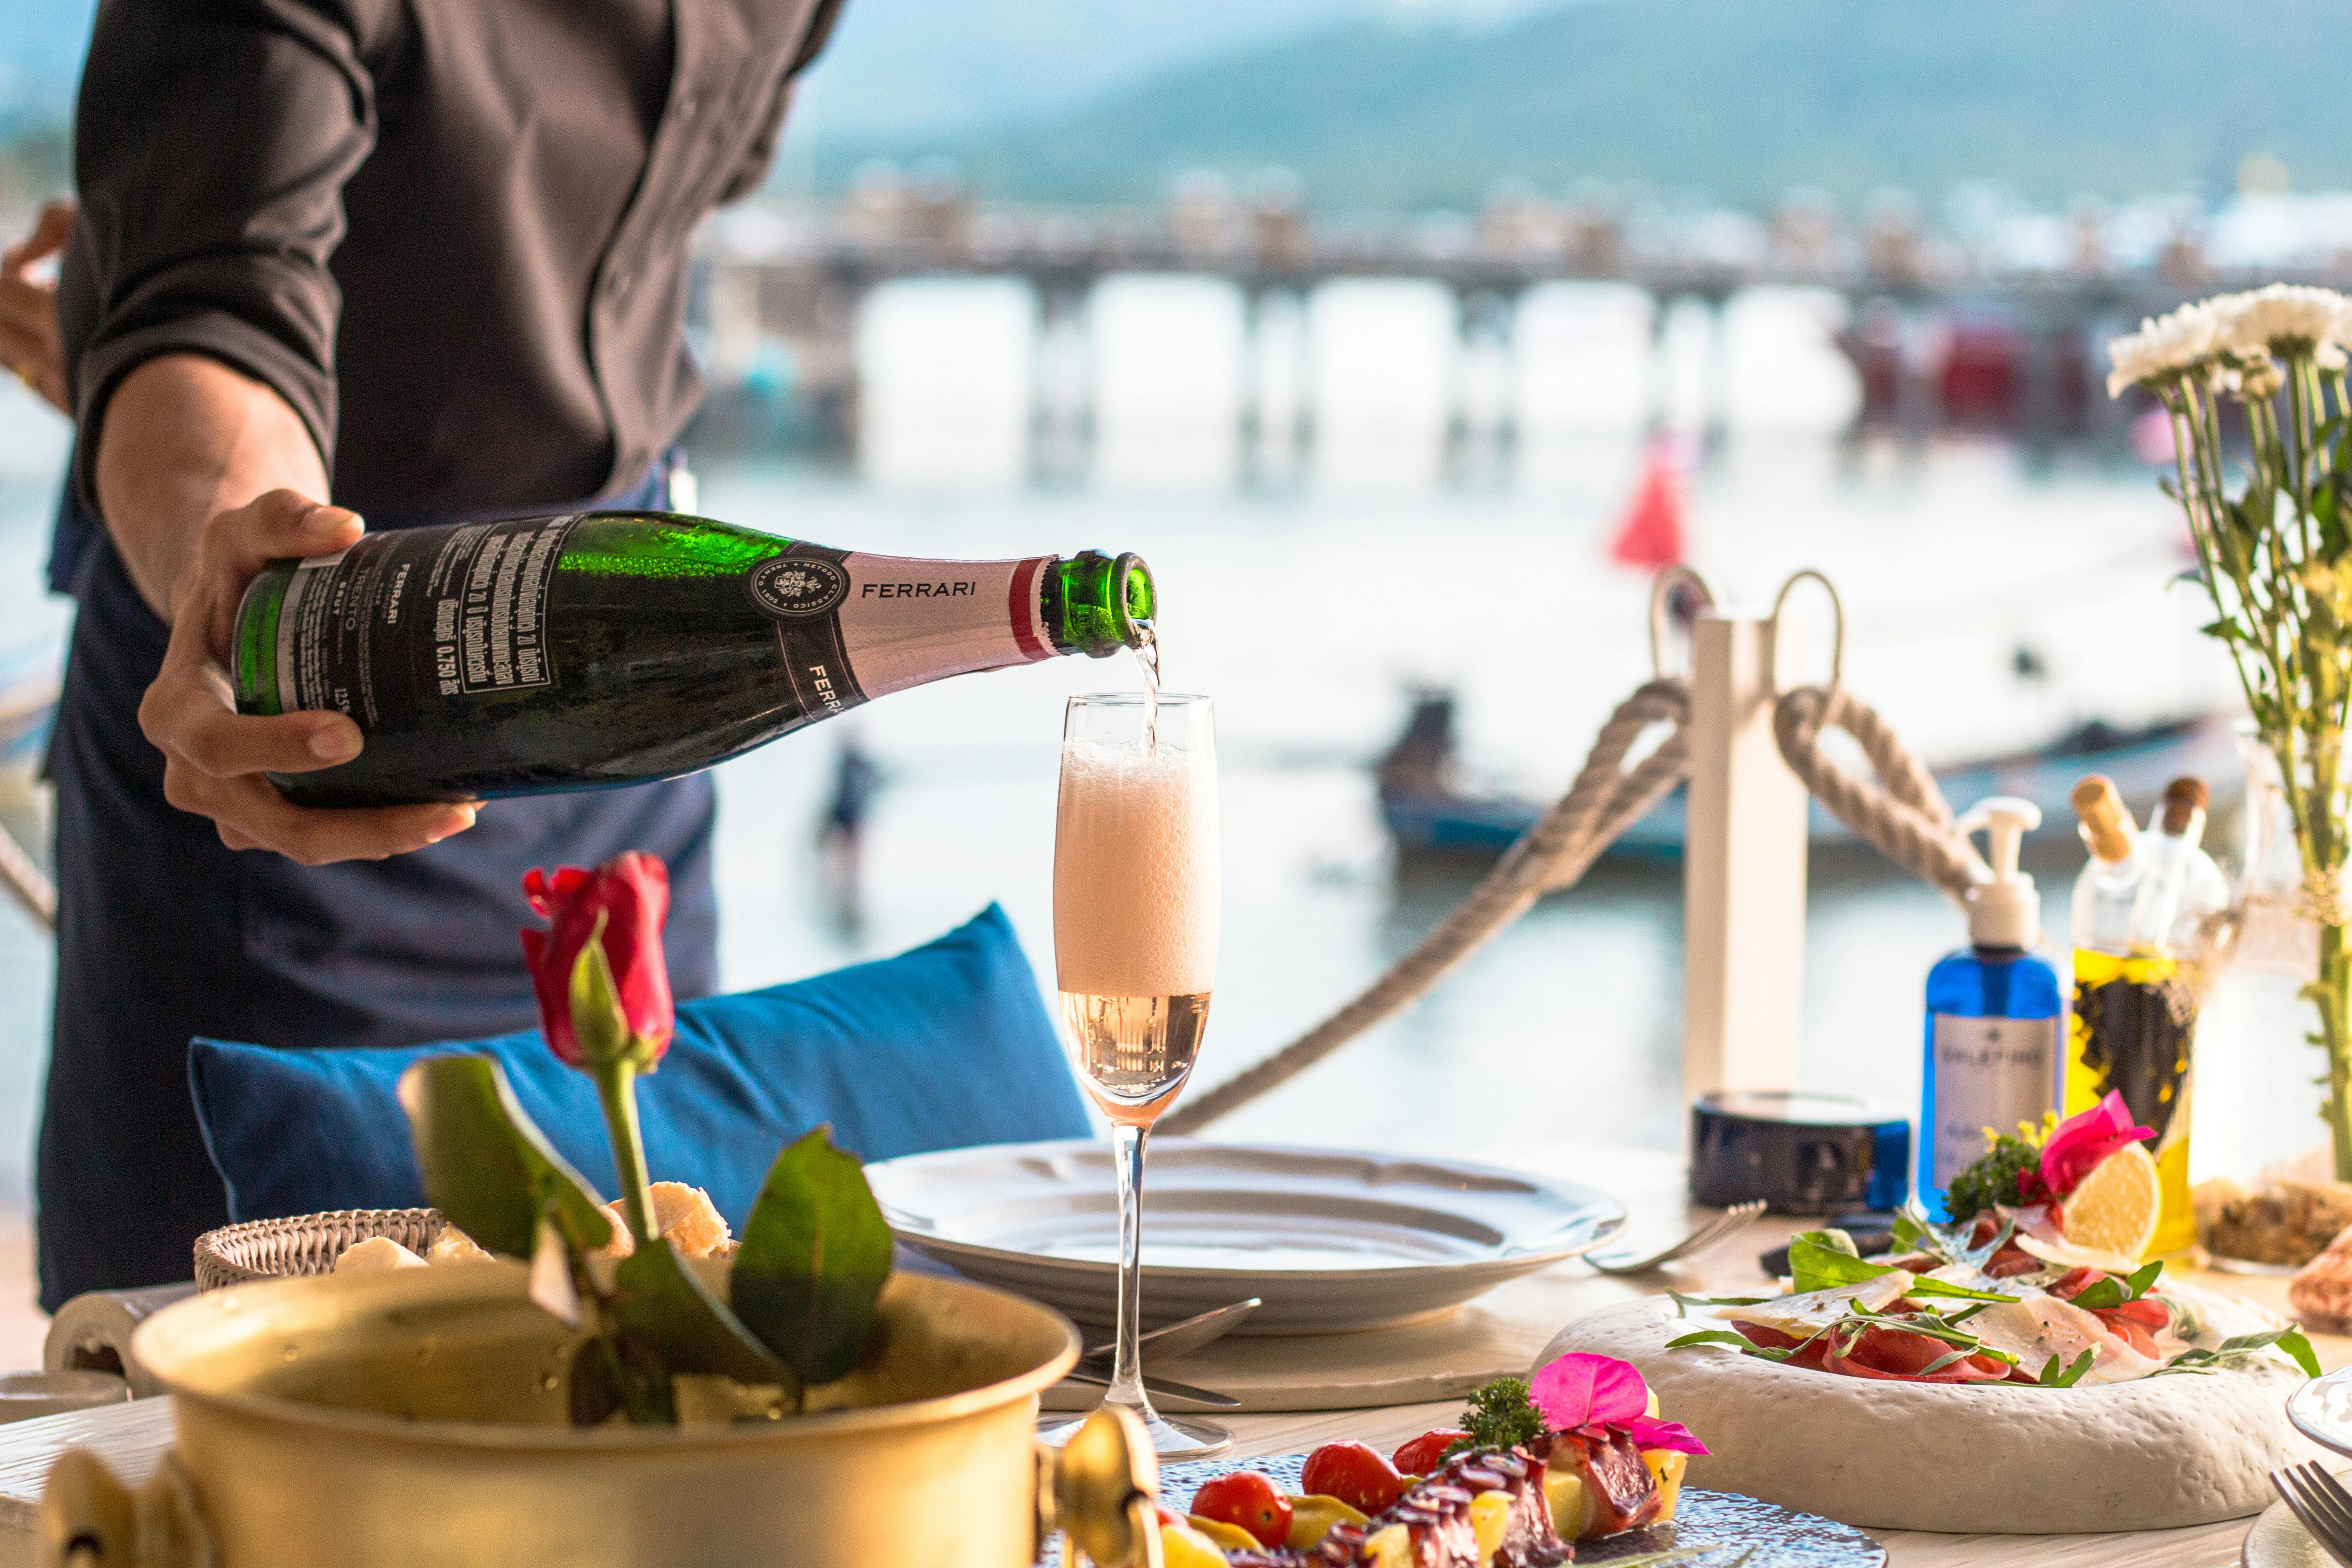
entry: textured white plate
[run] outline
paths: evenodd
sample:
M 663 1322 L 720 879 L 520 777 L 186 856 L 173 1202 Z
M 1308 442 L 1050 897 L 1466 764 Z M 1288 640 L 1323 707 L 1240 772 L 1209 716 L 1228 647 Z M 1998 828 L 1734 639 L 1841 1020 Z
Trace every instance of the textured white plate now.
M 1390 1326 L 1437 1317 L 1496 1286 L 1597 1246 L 1625 1222 L 1617 1201 L 1592 1188 L 1465 1163 L 1348 1151 L 1226 1144 L 1171 1138 L 1151 1142 L 1144 1194 L 1142 1318 L 1150 1328 L 1255 1295 L 1265 1303 L 1236 1332 L 1281 1335 Z M 1084 1322 L 1108 1324 L 1114 1317 L 1118 1210 L 1109 1145 L 1086 1140 L 950 1150 L 868 1164 L 866 1174 L 902 1244 L 965 1275 L 1041 1300 Z

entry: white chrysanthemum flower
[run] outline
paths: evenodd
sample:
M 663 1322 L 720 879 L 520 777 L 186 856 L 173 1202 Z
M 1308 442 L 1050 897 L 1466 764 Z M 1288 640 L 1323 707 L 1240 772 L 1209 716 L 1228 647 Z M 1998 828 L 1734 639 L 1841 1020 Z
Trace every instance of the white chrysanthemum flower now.
M 2272 284 L 2260 289 L 2214 301 L 2221 328 L 2221 346 L 2251 353 L 2286 343 L 2338 346 L 2344 342 L 2347 300 L 2336 290 L 2303 285 Z
M 2184 371 L 2208 359 L 2221 347 L 2221 319 L 2212 300 L 2187 304 L 2159 318 L 2144 321 L 2138 331 L 2110 342 L 2109 351 L 2113 369 L 2107 384 L 2111 396 L 2118 395 L 2126 388 Z

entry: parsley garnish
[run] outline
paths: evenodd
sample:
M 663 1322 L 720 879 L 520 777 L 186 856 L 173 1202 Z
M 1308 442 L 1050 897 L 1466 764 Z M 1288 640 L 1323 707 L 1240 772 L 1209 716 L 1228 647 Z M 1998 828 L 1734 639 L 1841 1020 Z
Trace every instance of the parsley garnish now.
M 1460 1422 L 1467 1436 L 1447 1447 L 1446 1458 L 1457 1453 L 1491 1448 L 1507 1448 L 1535 1441 L 1550 1431 L 1542 1412 L 1532 1404 L 1527 1381 L 1509 1375 L 1494 1380 L 1470 1394 Z
M 1965 1223 L 1990 1207 L 2023 1207 L 2024 1200 L 2019 1189 L 2019 1177 L 2026 1171 L 2039 1169 L 2042 1142 L 2054 1124 L 2054 1115 L 2046 1117 L 2041 1129 L 2021 1122 L 2016 1133 L 1992 1133 L 1987 1152 L 1953 1180 L 1945 1194 L 1946 1208 L 1954 1225 Z

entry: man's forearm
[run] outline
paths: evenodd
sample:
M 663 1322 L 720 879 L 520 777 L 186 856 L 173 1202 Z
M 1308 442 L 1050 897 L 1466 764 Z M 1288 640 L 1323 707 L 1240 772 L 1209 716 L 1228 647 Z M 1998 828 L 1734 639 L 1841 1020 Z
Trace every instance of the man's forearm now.
M 95 469 L 98 496 L 107 526 L 143 600 L 165 621 L 172 620 L 173 594 L 208 518 L 280 487 L 327 500 L 325 467 L 304 423 L 275 391 L 213 359 L 193 354 L 172 354 L 147 361 L 123 379 L 105 405 Z

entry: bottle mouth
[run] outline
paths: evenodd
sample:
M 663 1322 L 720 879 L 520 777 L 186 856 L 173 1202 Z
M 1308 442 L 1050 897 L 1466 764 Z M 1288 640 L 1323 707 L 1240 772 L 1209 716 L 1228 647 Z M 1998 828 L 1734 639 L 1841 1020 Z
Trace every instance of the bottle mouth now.
M 1155 641 L 1156 593 L 1150 569 L 1139 555 L 1132 552 L 1120 553 L 1113 562 L 1110 603 L 1121 642 L 1132 648 Z

